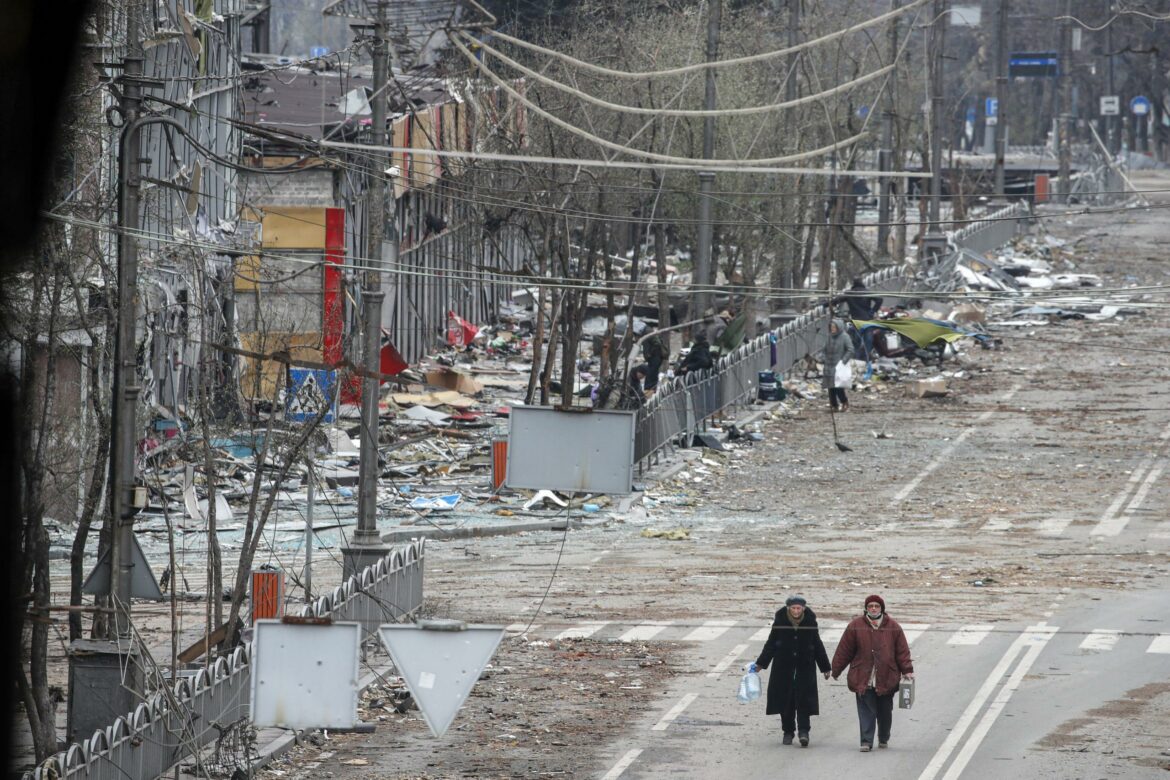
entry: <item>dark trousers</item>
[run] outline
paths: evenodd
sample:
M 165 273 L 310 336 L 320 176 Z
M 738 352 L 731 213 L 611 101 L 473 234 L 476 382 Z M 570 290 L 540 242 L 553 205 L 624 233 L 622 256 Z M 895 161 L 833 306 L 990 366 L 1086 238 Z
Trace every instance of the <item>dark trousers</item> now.
M 782 728 L 784 733 L 791 734 L 797 731 L 803 733 L 807 733 L 811 731 L 810 716 L 806 711 L 797 711 L 795 697 L 790 697 L 781 711 Z
M 647 362 L 648 373 L 643 383 L 645 390 L 655 389 L 658 385 L 662 359 L 652 359 Z
M 888 742 L 891 728 L 894 693 L 879 696 L 873 688 L 868 688 L 864 694 L 856 694 L 860 731 L 860 744 L 873 746 L 875 725 L 877 729 L 877 738 L 880 743 Z
M 830 388 L 830 404 L 833 409 L 837 409 L 842 405 L 847 405 L 848 401 L 845 388 Z

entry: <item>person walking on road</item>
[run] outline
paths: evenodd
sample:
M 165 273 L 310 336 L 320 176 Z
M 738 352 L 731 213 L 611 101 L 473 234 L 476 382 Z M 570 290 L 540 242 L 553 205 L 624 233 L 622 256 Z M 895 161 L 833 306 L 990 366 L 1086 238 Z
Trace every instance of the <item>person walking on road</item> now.
M 860 727 L 860 750 L 867 753 L 873 748 L 875 724 L 879 748 L 887 748 L 891 732 L 893 701 L 902 678 L 913 680 L 914 672 L 909 646 L 902 627 L 886 613 L 885 601 L 878 594 L 866 597 L 864 614 L 852 620 L 846 628 L 834 655 L 831 672 L 835 681 L 848 665 L 848 688 L 855 693 Z
M 837 364 L 842 361 L 851 359 L 853 352 L 852 342 L 845 330 L 843 321 L 837 318 L 832 318 L 830 325 L 830 334 L 823 351 L 824 366 L 823 371 L 823 387 L 829 391 L 830 406 L 833 411 L 844 411 L 848 409 L 848 400 L 845 388 L 839 388 L 835 386 L 835 373 Z
M 805 598 L 795 595 L 787 599 L 784 608 L 776 612 L 770 634 L 756 662 L 758 668 L 766 669 L 775 664 L 769 676 L 765 714 L 781 716 L 784 745 L 792 745 L 794 736 L 798 736 L 801 747 L 808 747 L 811 716 L 819 714 L 817 667 L 828 680 L 831 667 L 819 630 L 815 613 L 809 609 Z

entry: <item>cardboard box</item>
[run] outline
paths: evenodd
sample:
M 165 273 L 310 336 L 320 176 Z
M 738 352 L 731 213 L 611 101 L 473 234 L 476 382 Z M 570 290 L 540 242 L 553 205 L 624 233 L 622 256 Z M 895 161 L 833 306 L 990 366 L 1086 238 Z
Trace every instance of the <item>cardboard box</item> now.
M 951 315 L 950 319 L 954 322 L 959 324 L 970 323 L 986 323 L 986 313 L 984 309 L 977 305 L 969 303 L 964 303 L 955 308 Z
M 448 369 L 430 370 L 425 375 L 425 382 L 429 385 L 441 387 L 467 395 L 473 395 L 483 390 L 483 385 L 468 375 L 460 372 Z
M 909 383 L 910 389 L 913 394 L 916 398 L 924 398 L 943 397 L 947 395 L 948 391 L 945 378 L 940 376 L 928 379 L 916 380 Z

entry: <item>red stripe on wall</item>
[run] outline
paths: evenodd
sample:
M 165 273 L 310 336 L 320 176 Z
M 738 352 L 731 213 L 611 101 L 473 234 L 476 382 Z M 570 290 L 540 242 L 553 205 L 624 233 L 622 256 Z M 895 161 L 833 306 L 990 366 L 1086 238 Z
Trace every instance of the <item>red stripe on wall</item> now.
M 337 365 L 343 358 L 344 299 L 342 292 L 345 254 L 345 210 L 341 208 L 326 208 L 324 291 L 323 310 L 323 362 L 329 365 Z

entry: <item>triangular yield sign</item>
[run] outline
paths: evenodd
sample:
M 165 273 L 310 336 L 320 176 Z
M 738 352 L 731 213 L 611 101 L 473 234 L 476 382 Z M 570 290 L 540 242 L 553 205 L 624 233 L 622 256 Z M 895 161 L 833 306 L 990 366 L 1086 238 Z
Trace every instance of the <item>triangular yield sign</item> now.
M 379 635 L 416 702 L 434 736 L 441 737 L 446 731 L 502 639 L 504 627 L 488 625 L 467 625 L 458 621 L 435 620 L 420 622 L 416 625 L 383 625 L 379 627 Z
M 163 595 L 136 537 L 131 537 L 131 597 L 156 600 L 162 600 Z M 81 591 L 88 595 L 106 595 L 110 593 L 110 551 L 106 550 L 84 582 Z

